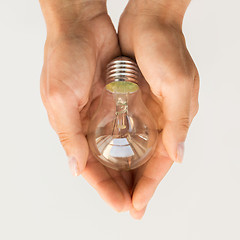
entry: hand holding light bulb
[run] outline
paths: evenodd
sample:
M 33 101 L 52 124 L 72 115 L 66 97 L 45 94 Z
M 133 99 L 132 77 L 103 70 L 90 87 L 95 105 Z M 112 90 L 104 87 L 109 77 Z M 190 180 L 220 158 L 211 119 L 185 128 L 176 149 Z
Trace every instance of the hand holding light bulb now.
M 81 175 L 97 190 L 101 197 L 117 211 L 129 211 L 134 218 L 141 218 L 151 197 L 159 183 L 166 174 L 174 161 L 179 161 L 182 157 L 182 152 L 177 150 L 177 146 L 182 147 L 190 123 L 197 110 L 198 80 L 197 71 L 187 51 L 181 31 L 179 21 L 169 16 L 171 11 L 166 9 L 168 22 L 157 16 L 156 10 L 164 14 L 164 9 L 158 9 L 151 0 L 152 6 L 146 9 L 139 9 L 140 5 L 134 7 L 134 13 L 132 4 L 139 1 L 130 1 L 120 21 L 119 36 L 122 54 L 119 47 L 116 33 L 106 12 L 105 1 L 71 1 L 60 8 L 62 2 L 58 0 L 49 1 L 45 0 L 40 0 L 47 26 L 48 34 L 45 49 L 44 65 L 41 77 L 41 94 L 52 126 L 59 136 L 61 142 L 69 158 L 69 164 L 73 175 Z M 147 82 L 142 78 L 138 80 L 142 91 L 143 101 L 157 122 L 157 129 L 163 132 L 158 136 L 156 149 L 147 163 L 131 171 L 117 171 L 103 165 L 89 151 L 86 136 L 90 118 L 97 109 L 98 101 L 106 83 L 104 73 L 105 65 L 120 54 L 135 58 L 141 71 Z M 119 115 L 112 134 L 130 127 L 124 121 L 132 118 L 125 114 L 127 109 L 122 97 L 116 99 L 115 106 L 122 108 L 118 112 L 124 115 Z M 128 167 L 133 163 L 128 161 Z
M 161 180 L 167 173 L 173 162 L 181 162 L 183 158 L 184 142 L 190 125 L 198 110 L 199 75 L 195 65 L 186 47 L 185 41 L 182 31 L 182 20 L 190 0 L 182 1 L 169 0 L 151 1 L 142 1 L 130 0 L 121 17 L 119 25 L 119 38 L 122 54 L 135 58 L 142 73 L 148 83 L 151 90 L 150 97 L 147 92 L 148 88 L 142 88 L 142 91 L 146 90 L 143 96 L 148 96 L 145 100 L 147 106 L 157 120 L 158 129 L 162 131 L 159 137 L 157 147 L 153 156 L 148 163 L 135 171 L 134 188 L 132 196 L 133 207 L 131 211 L 132 215 L 136 217 L 142 216 L 148 203 Z
M 106 168 L 90 154 L 86 137 L 89 121 L 89 113 L 95 112 L 97 100 L 101 94 L 105 84 L 105 77 L 103 73 L 108 62 L 120 55 L 117 36 L 111 21 L 106 11 L 105 1 L 100 1 L 96 4 L 91 1 L 82 3 L 79 1 L 65 0 L 61 9 L 62 2 L 57 0 L 47 1 L 40 1 L 42 9 L 47 25 L 47 38 L 44 51 L 44 63 L 41 76 L 41 96 L 47 111 L 50 123 L 56 132 L 69 159 L 70 170 L 74 176 L 82 175 L 97 191 L 103 199 L 117 211 L 127 210 L 131 204 L 131 196 L 123 178 L 119 172 Z M 79 11 L 79 15 L 74 14 Z

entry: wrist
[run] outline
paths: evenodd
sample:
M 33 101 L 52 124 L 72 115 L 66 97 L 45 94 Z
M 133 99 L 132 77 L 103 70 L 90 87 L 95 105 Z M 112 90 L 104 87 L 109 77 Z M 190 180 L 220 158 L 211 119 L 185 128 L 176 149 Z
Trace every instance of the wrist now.
M 158 18 L 161 22 L 168 24 L 175 25 L 181 28 L 184 15 L 187 8 L 191 0 L 129 0 L 129 2 L 127 6 L 126 11 L 136 16 L 141 15 L 153 16 Z
M 50 0 L 52 1 L 46 0 L 39 0 L 41 7 L 45 20 L 48 34 L 55 35 L 53 34 L 71 33 L 80 29 L 81 23 L 89 21 L 102 14 L 106 14 L 107 12 L 106 4 L 106 0 Z

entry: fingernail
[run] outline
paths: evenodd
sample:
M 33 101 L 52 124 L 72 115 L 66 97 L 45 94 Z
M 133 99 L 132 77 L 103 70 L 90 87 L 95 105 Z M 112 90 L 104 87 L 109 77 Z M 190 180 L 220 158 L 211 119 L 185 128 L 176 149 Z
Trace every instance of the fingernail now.
M 177 155 L 176 162 L 181 163 L 182 163 L 184 154 L 184 142 L 182 142 L 178 144 L 177 149 Z
M 80 175 L 80 171 L 78 165 L 77 159 L 74 157 L 69 157 L 68 162 L 71 172 L 73 176 L 77 176 Z

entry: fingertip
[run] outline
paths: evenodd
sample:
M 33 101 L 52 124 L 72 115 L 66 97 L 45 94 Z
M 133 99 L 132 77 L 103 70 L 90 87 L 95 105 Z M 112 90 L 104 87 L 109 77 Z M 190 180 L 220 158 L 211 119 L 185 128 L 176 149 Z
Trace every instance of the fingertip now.
M 132 203 L 131 198 L 130 196 L 126 196 L 123 192 L 121 192 L 122 196 L 122 201 L 118 201 L 123 203 L 121 207 L 118 212 L 125 212 L 130 211 L 131 207 L 132 207 Z
M 78 157 L 77 159 L 78 169 L 79 175 L 82 174 L 86 167 L 87 161 L 87 157 L 84 156 L 84 158 Z
M 105 180 L 101 181 L 100 186 L 99 183 L 97 188 L 95 185 L 95 188 L 98 192 L 102 199 L 108 203 L 116 212 L 120 213 L 125 211 L 126 210 L 125 201 L 125 197 L 123 193 L 119 188 L 117 184 L 111 179 L 109 180 Z
M 176 163 L 180 163 L 180 165 L 183 161 L 184 155 L 184 142 L 179 142 L 181 143 L 178 143 L 173 155 L 172 159 L 171 157 L 172 161 L 174 161 Z
M 177 163 L 181 163 L 183 162 L 184 152 L 184 143 L 186 136 L 187 135 L 179 134 L 178 135 L 177 129 L 174 128 L 168 124 L 163 128 L 162 140 L 163 144 L 171 160 Z
M 71 155 L 69 156 L 68 157 L 68 163 L 71 173 L 73 176 L 77 176 L 81 175 L 84 170 L 86 166 L 86 161 L 82 160 L 79 158 L 75 156 Z
M 131 202 L 131 198 L 130 197 L 126 199 L 126 196 L 125 198 L 125 202 L 124 206 L 122 210 L 122 212 L 126 212 L 130 210 L 132 203 Z
M 178 142 L 177 148 L 177 152 L 176 161 L 174 162 L 182 163 L 184 154 L 184 142 L 180 142 L 179 144 Z
M 135 198 L 137 200 L 133 200 L 133 208 L 138 211 L 142 210 L 146 204 L 144 203 L 146 202 L 140 201 L 139 200 Z
M 143 209 L 139 210 L 135 209 L 133 205 L 132 207 L 129 212 L 130 212 L 130 215 L 136 220 L 140 220 L 142 219 L 144 215 L 146 210 L 146 205 Z
M 122 193 L 118 194 L 116 201 L 115 201 L 111 204 L 114 210 L 119 213 L 124 212 L 126 211 L 125 204 L 123 204 L 124 200 L 124 197 Z
M 73 176 L 79 176 L 84 170 L 85 169 L 88 156 L 89 153 L 88 144 L 84 136 L 82 135 L 78 135 L 80 136 L 76 136 L 69 141 L 67 145 L 66 143 L 64 146 L 66 153 L 68 157 L 68 162 L 70 169 L 71 172 Z
M 144 176 L 142 176 L 142 177 L 135 188 L 132 198 L 132 204 L 135 210 L 140 211 L 147 205 L 153 195 L 156 188 L 158 184 L 159 183 L 150 177 Z
M 72 175 L 75 176 L 79 176 L 81 174 L 81 170 L 79 166 L 79 163 L 76 158 L 77 157 L 71 156 L 69 157 L 68 158 L 68 164 Z

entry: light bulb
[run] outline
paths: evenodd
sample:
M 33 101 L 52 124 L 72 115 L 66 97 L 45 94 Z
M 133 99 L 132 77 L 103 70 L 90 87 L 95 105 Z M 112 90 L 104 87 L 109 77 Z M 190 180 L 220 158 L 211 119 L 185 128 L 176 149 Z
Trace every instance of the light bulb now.
M 143 102 L 140 89 L 138 85 L 138 80 L 139 70 L 137 65 L 132 59 L 125 57 L 118 57 L 112 61 L 107 65 L 106 84 L 102 94 L 99 106 L 89 125 L 88 134 L 88 140 L 90 148 L 95 158 L 96 158 L 105 166 L 118 170 L 128 170 L 136 168 L 145 163 L 152 155 L 155 149 L 158 134 L 156 124 L 151 114 Z

